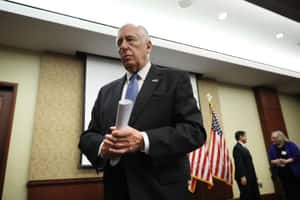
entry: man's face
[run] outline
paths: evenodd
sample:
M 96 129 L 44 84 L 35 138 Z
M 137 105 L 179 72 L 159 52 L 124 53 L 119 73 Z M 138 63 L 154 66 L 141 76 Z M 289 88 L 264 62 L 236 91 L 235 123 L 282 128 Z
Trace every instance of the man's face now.
M 244 143 L 244 145 L 247 141 L 247 135 L 245 134 L 240 136 L 240 141 Z
M 133 73 L 137 72 L 148 63 L 148 59 L 147 54 L 149 54 L 151 50 L 152 46 L 151 40 L 146 42 L 139 28 L 134 26 L 129 25 L 122 28 L 122 29 L 119 33 L 119 35 L 117 41 L 117 45 L 119 49 L 119 53 L 121 60 L 121 61 L 125 67 L 129 72 Z

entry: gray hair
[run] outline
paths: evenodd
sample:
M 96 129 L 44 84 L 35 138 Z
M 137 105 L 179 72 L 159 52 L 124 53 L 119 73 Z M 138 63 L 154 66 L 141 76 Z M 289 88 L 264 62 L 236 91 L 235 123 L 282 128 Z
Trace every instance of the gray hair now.
M 141 35 L 145 41 L 146 42 L 151 40 L 149 34 L 147 30 L 144 26 L 140 25 L 130 24 L 132 23 L 128 23 L 124 25 L 119 28 L 115 42 L 116 46 L 118 46 L 117 43 L 119 36 L 120 33 L 122 29 L 128 26 L 133 26 L 138 28 Z
M 287 137 L 286 137 L 282 131 L 278 130 L 275 131 L 274 132 L 273 130 L 272 135 L 276 135 L 277 139 L 280 141 L 280 145 L 283 145 L 284 143 L 289 141 Z

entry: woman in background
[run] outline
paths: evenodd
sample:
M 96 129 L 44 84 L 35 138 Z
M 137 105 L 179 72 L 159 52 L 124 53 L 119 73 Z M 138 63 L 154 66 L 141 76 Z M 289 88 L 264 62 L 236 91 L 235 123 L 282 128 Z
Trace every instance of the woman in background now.
M 299 193 L 300 187 L 300 151 L 296 144 L 288 140 L 286 136 L 280 131 L 273 131 L 271 138 L 273 144 L 271 145 L 269 153 L 269 158 L 272 166 L 274 166 L 276 174 L 278 175 L 281 183 L 284 189 L 286 194 L 286 198 L 289 200 L 300 200 L 300 191 Z

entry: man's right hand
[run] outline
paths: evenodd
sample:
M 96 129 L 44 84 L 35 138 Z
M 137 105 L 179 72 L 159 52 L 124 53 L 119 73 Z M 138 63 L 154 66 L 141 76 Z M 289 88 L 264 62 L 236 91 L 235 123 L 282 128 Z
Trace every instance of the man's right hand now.
M 130 152 L 140 151 L 140 150 L 144 149 L 144 139 L 141 133 L 137 130 L 133 128 L 128 126 L 128 127 L 121 129 L 123 130 L 118 130 L 114 127 L 111 127 L 112 134 L 106 134 L 102 144 L 101 151 L 101 156 L 106 159 L 114 160 L 118 160 L 124 154 Z
M 244 175 L 242 178 L 241 176 L 241 184 L 244 186 L 248 185 L 247 184 L 247 179 Z
M 121 154 L 117 154 L 113 152 L 110 150 L 113 145 L 114 145 L 114 141 L 112 141 L 113 139 L 110 135 L 106 135 L 104 140 L 103 141 L 101 149 L 101 156 L 105 159 L 115 160 L 119 160 L 121 156 Z

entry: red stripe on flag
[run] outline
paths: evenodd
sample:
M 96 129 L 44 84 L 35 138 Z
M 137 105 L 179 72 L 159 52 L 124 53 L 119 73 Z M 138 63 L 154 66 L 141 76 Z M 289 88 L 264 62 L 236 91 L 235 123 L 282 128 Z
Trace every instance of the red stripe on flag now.
M 218 152 L 217 156 L 217 160 L 215 173 L 216 175 L 220 173 L 217 172 L 219 172 L 220 162 L 220 158 L 221 154 L 220 156 L 221 152 L 220 153 L 221 148 L 220 143 L 217 144 L 218 148 L 217 150 L 216 148 L 217 154 Z M 216 137 L 218 137 L 217 135 Z
M 198 178 L 199 176 L 199 172 L 200 162 L 202 158 L 201 154 L 202 155 L 201 153 L 203 148 L 203 147 L 199 149 L 198 154 L 199 154 L 198 157 L 197 166 L 196 170 L 196 174 L 195 174 Z
M 207 179 L 207 175 L 206 177 L 204 177 L 204 174 L 206 168 L 204 167 L 203 167 L 201 171 L 201 177 L 203 177 L 205 178 L 204 179 Z M 206 166 L 207 159 L 204 159 L 204 161 L 203 166 Z M 205 155 L 205 157 L 206 157 L 206 156 Z
M 194 170 L 194 165 L 195 155 L 195 151 L 192 152 L 192 156 L 191 169 L 192 174 Z
M 212 119 L 211 132 L 210 130 L 211 135 L 209 156 L 211 167 L 211 172 L 212 176 L 216 177 L 230 185 L 232 185 L 233 180 L 232 179 L 232 163 L 226 143 L 225 139 L 218 121 L 214 112 L 211 104 L 210 103 L 210 108 Z
M 214 164 L 215 160 L 214 162 L 215 150 L 215 134 L 212 134 L 211 137 L 213 137 L 212 148 L 212 152 L 209 152 L 212 154 L 211 163 L 212 169 L 212 173 L 214 173 L 214 171 L 215 167 Z
M 227 160 L 225 155 L 226 153 L 226 149 L 224 149 L 224 146 L 226 145 L 223 144 L 225 140 L 223 138 L 222 142 L 223 146 L 222 144 L 224 153 L 223 156 L 223 160 L 224 162 L 222 167 L 221 178 L 224 179 L 225 179 L 225 175 L 226 167 Z

